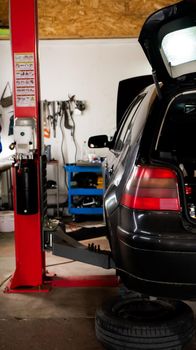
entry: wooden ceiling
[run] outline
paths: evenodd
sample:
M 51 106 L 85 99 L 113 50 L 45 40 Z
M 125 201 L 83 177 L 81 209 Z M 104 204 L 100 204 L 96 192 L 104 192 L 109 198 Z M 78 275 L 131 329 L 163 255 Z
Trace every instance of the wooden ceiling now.
M 138 36 L 142 25 L 149 14 L 163 7 L 176 3 L 178 0 L 92 0 L 38 0 L 38 13 L 39 35 L 39 39 L 96 38 L 113 38 L 134 37 Z M 0 13 L 0 20 L 1 24 L 7 26 L 9 21 L 8 20 L 8 0 L 1 0 Z

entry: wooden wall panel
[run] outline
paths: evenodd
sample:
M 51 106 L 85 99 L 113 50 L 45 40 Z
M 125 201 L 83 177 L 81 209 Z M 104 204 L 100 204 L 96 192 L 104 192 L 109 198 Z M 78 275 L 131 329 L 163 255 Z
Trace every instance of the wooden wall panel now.
M 8 6 L 9 0 L 0 0 L 0 24 L 7 25 L 8 25 Z
M 112 38 L 133 37 L 137 37 L 140 31 L 141 26 L 148 15 L 154 11 L 160 9 L 160 8 L 176 2 L 176 0 L 91 0 L 38 0 L 39 20 L 39 37 L 45 39 L 70 38 Z M 4 24 L 8 24 L 8 0 L 1 0 L 0 13 L 0 20 Z

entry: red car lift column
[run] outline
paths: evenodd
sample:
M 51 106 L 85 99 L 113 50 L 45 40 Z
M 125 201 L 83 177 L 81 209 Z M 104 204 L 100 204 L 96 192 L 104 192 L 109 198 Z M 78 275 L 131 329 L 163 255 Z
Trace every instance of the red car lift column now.
M 16 270 L 13 276 L 9 287 L 10 291 L 16 289 L 30 287 L 39 288 L 43 283 L 45 272 L 45 256 L 42 246 L 42 222 L 41 204 L 41 165 L 42 161 L 41 154 L 41 131 L 40 122 L 39 99 L 38 50 L 37 27 L 37 0 L 10 0 L 10 11 L 11 41 L 13 65 L 13 84 L 14 106 L 14 142 L 11 147 L 16 149 L 15 163 L 13 169 L 14 197 L 15 233 Z
M 45 186 L 46 176 L 45 170 L 46 166 L 46 161 L 42 151 L 41 121 L 39 103 L 39 81 L 38 58 L 37 17 L 37 0 L 10 0 L 10 16 L 13 69 L 14 122 L 14 141 L 9 147 L 16 150 L 13 171 L 14 210 L 15 224 L 15 242 L 16 270 L 5 292 L 21 292 L 48 291 L 49 287 L 102 286 L 116 286 L 118 283 L 116 276 L 91 276 L 60 279 L 47 275 L 45 268 L 45 256 L 44 249 L 52 249 L 53 254 L 107 268 L 114 267 L 111 262 L 110 254 L 104 251 L 95 252 L 95 250 L 82 245 L 61 231 L 59 226 L 55 234 L 53 231 L 52 247 L 48 246 L 47 229 L 43 235 L 45 207 L 44 209 L 45 195 L 44 190 Z

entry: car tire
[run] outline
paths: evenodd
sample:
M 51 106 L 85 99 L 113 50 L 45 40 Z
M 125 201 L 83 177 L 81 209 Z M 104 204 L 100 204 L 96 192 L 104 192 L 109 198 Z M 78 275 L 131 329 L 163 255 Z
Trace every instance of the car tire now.
M 105 303 L 96 311 L 95 326 L 96 334 L 97 338 L 106 349 L 117 350 L 144 350 L 160 349 L 181 350 L 192 339 L 194 332 L 194 317 L 192 309 L 186 303 L 179 301 L 173 301 L 135 297 L 128 294 L 128 295 L 114 298 Z

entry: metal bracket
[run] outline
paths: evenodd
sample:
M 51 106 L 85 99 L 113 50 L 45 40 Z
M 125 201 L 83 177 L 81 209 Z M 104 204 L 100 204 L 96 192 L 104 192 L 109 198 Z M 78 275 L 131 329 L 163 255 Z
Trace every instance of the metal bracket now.
M 52 251 L 53 255 L 55 255 L 74 260 L 100 267 L 107 269 L 115 268 L 115 264 L 111 256 L 111 252 L 106 250 L 101 250 L 98 246 L 98 248 L 93 244 L 86 246 L 64 232 L 59 225 L 56 230 L 52 234 L 53 238 L 52 247 Z

